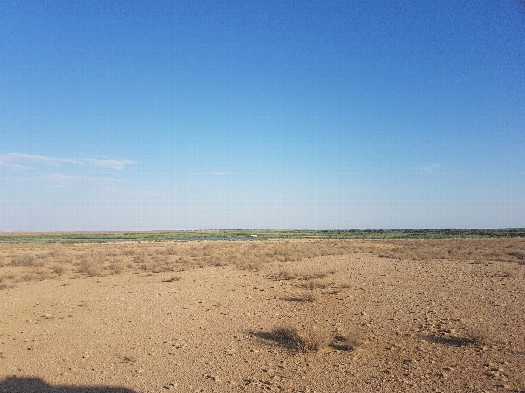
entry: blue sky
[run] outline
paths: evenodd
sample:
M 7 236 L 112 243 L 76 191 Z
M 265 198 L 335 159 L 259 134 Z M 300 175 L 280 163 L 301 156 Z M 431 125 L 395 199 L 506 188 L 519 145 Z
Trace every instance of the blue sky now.
M 488 228 L 525 227 L 525 3 L 515 0 L 465 2 L 400 0 L 304 1 L 70 1 L 2 1 L 0 16 L 0 231 L 133 230 L 232 228 Z

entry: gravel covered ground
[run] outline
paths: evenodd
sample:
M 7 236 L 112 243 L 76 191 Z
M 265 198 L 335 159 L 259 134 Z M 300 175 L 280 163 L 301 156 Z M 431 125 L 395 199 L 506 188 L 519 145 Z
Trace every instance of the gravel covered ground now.
M 485 392 L 525 392 L 525 239 L 513 239 L 365 241 L 357 240 L 216 241 L 83 244 L 0 244 L 0 392 L 162 392 L 166 391 L 195 392 Z

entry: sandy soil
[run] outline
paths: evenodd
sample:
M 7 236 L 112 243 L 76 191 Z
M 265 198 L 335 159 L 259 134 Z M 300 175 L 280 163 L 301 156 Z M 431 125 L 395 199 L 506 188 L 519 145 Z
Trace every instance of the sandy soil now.
M 153 392 L 175 391 L 186 392 L 262 392 L 525 392 L 525 239 L 484 239 L 480 240 L 348 241 L 293 241 L 181 242 L 98 244 L 2 244 L 0 252 L 0 392 L 107 392 Z M 314 349 L 305 352 L 277 334 L 276 328 L 285 326 L 297 331 Z

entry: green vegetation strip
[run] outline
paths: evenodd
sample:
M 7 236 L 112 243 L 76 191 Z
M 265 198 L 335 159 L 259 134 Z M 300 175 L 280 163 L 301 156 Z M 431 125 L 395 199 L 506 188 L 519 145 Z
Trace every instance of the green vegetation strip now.
M 143 240 L 156 241 L 169 240 L 238 239 L 250 238 L 257 239 L 331 238 L 338 239 L 352 238 L 369 239 L 378 239 L 457 238 L 506 237 L 525 237 L 525 228 L 513 228 L 511 229 L 382 229 L 360 230 L 212 230 L 178 231 L 125 232 L 97 232 L 89 233 L 85 232 L 55 233 L 8 233 L 0 234 L 0 242 L 97 242 L 127 240 L 138 241 Z

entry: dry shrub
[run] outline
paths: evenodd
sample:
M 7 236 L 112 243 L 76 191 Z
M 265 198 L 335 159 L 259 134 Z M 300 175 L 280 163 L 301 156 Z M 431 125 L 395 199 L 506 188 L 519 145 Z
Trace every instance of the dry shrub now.
M 27 254 L 19 254 L 15 256 L 14 256 L 11 261 L 11 265 L 16 266 L 32 266 L 36 267 L 43 266 L 44 262 L 40 260 L 37 260 L 33 255 Z
M 178 261 L 174 261 L 166 258 L 161 255 L 151 255 L 147 258 L 144 256 L 136 256 L 134 259 L 134 263 L 139 263 L 139 268 L 143 270 L 148 272 L 155 273 L 167 272 L 176 270 L 176 266 L 178 263 Z
M 47 257 L 52 258 L 56 258 L 62 256 L 62 252 L 60 250 L 56 249 L 52 249 L 47 252 Z
M 95 276 L 101 276 L 102 274 L 102 267 L 100 263 L 98 263 L 92 259 L 90 259 L 85 257 L 80 261 L 78 271 L 92 277 Z
M 287 246 L 289 245 L 285 245 L 281 244 L 274 247 L 273 252 L 271 256 L 280 261 L 291 261 L 295 260 L 295 256 L 292 249 Z
M 271 336 L 274 341 L 286 348 L 296 351 L 305 353 L 308 352 L 316 352 L 327 346 L 327 339 L 312 327 L 307 327 L 300 329 L 289 326 L 285 326 L 283 327 L 277 327 L 271 331 Z
M 216 266 L 221 267 L 219 266 L 224 266 L 228 265 L 228 261 L 221 255 L 218 255 L 214 256 L 209 256 L 207 259 L 207 263 L 211 266 Z
M 120 261 L 114 261 L 110 263 L 109 267 L 113 275 L 114 274 L 120 274 L 125 269 L 125 265 L 124 262 Z
M 43 260 L 47 259 L 50 255 L 50 253 L 48 252 L 42 252 L 34 255 L 34 258 L 37 259 Z
M 150 266 L 148 270 L 154 273 L 170 272 L 175 270 L 175 266 L 167 261 L 158 261 L 150 265 Z
M 321 272 L 306 274 L 301 274 L 287 270 L 282 270 L 277 274 L 269 275 L 268 278 L 276 280 L 299 280 L 306 281 L 320 279 L 327 277 L 328 273 L 326 272 Z
M 466 329 L 465 338 L 465 343 L 481 347 L 485 346 L 490 344 L 492 340 L 490 332 L 479 327 L 475 326 Z
M 346 351 L 356 350 L 355 349 L 362 345 L 363 340 L 362 342 L 361 333 L 351 332 L 345 335 L 341 335 L 341 334 L 334 336 L 332 344 L 330 346 L 335 349 Z
M 307 292 L 301 297 L 304 302 L 308 302 L 313 303 L 318 301 L 319 297 L 315 293 L 311 292 Z
M 515 258 L 516 262 L 517 262 L 521 265 L 524 265 L 525 263 L 525 252 L 523 251 L 514 251 L 510 252 L 507 252 L 507 255 L 511 257 Z
M 488 261 L 525 263 L 525 238 L 500 239 L 496 238 L 480 239 L 466 239 L 425 239 L 393 240 L 383 241 L 374 244 L 370 249 L 372 253 L 381 257 L 386 257 L 396 259 L 417 260 L 421 261 L 430 260 L 461 260 L 474 261 L 478 263 L 483 263 Z
M 318 279 L 325 278 L 327 275 L 327 273 L 323 272 L 319 272 L 317 273 L 307 274 L 297 277 L 300 279 L 306 281 L 314 279 Z
M 176 261 L 177 263 L 182 264 L 191 264 L 191 258 L 190 258 L 186 256 L 179 256 Z
M 48 272 L 44 270 L 37 270 L 33 272 L 25 274 L 19 278 L 19 281 L 40 281 L 49 278 L 49 272 Z
M 311 290 L 318 289 L 324 289 L 330 286 L 331 284 L 325 282 L 314 280 L 313 281 L 309 281 L 305 283 L 299 284 L 297 285 L 300 287 Z
M 188 257 L 179 257 L 176 261 L 177 271 L 186 270 L 191 267 L 192 263 L 192 260 Z
M 106 250 L 100 253 L 107 258 L 113 257 L 117 257 L 118 255 L 118 253 L 114 250 Z
M 133 263 L 138 264 L 144 264 L 146 262 L 146 258 L 144 253 L 140 253 L 142 254 L 135 255 L 133 258 Z
M 515 276 L 515 272 L 509 269 L 505 269 L 501 271 L 498 276 L 504 278 L 511 278 Z
M 210 266 L 221 266 L 232 265 L 239 269 L 258 271 L 262 270 L 267 263 L 293 261 L 325 255 L 338 255 L 351 252 L 355 249 L 354 243 L 342 241 L 307 240 L 309 241 L 274 241 L 262 242 L 202 241 L 170 243 L 133 249 L 129 247 L 120 251 L 120 255 L 129 255 L 136 266 L 144 270 L 153 271 L 180 270 L 181 266 L 185 269 L 190 267 L 195 268 Z M 302 279 L 307 280 L 324 277 L 325 273 L 319 273 L 312 275 L 303 275 Z M 159 265 L 158 260 L 163 257 L 168 257 L 170 268 L 165 263 Z M 113 255 L 112 253 L 105 253 L 105 257 Z M 287 279 L 285 276 L 277 279 Z
M 0 290 L 7 289 L 11 287 L 13 286 L 11 285 L 2 281 L 4 281 L 4 278 L 0 277 Z
M 181 279 L 181 277 L 179 276 L 171 276 L 171 277 L 163 281 L 164 282 L 173 282 L 180 281 Z
M 276 280 L 290 280 L 295 279 L 299 276 L 295 273 L 287 270 L 282 270 L 276 275 L 272 275 L 274 276 L 270 277 Z
M 176 255 L 178 254 L 178 250 L 176 246 L 172 244 L 166 247 L 162 250 L 162 254 L 167 255 Z
M 63 275 L 65 273 L 66 269 L 64 266 L 60 265 L 53 265 L 51 269 L 53 272 L 59 276 Z
M 241 266 L 237 265 L 243 270 L 258 271 L 262 270 L 263 266 L 264 263 L 262 261 L 254 260 L 252 261 L 247 261 L 243 264 Z

